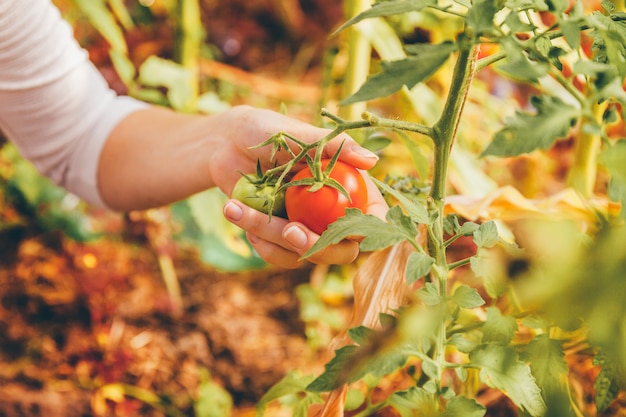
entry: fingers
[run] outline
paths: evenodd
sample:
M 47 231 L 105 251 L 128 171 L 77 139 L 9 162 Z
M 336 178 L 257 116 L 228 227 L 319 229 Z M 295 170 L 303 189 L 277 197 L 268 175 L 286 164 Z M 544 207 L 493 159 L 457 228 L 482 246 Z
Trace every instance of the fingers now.
M 337 244 L 329 246 L 305 259 L 311 262 L 318 264 L 348 264 L 354 261 L 359 253 L 359 246 L 357 242 L 345 240 Z M 293 223 L 289 224 L 283 231 L 283 238 L 290 246 L 295 251 L 301 256 L 303 255 L 319 240 L 320 236 L 310 230 L 305 226 L 299 223 Z
M 328 142 L 324 149 L 325 156 L 329 158 L 337 152 L 343 142 L 339 159 L 360 169 L 367 170 L 373 167 L 379 159 L 377 155 L 369 150 L 361 146 L 352 138 L 347 133 L 342 133 Z
M 299 267 L 304 262 L 301 258 L 317 241 L 321 237 L 299 223 L 291 223 L 285 219 L 273 216 L 270 222 L 267 215 L 248 207 L 236 200 L 229 200 L 224 207 L 224 214 L 226 219 L 245 230 L 248 240 L 257 252 L 265 261 L 280 267 L 292 269 Z M 355 260 L 359 253 L 358 243 L 346 240 L 335 245 L 330 246 L 314 254 L 306 260 L 314 263 L 323 264 L 348 264 Z

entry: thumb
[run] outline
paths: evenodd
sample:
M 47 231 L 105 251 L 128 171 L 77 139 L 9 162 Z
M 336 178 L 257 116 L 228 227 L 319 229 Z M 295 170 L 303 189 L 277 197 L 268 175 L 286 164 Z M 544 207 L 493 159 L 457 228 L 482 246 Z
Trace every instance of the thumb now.
M 342 133 L 328 142 L 324 148 L 325 157 L 332 157 L 343 143 L 339 159 L 359 169 L 367 170 L 373 167 L 377 162 L 379 158 L 376 154 L 358 144 L 353 138 L 346 134 Z

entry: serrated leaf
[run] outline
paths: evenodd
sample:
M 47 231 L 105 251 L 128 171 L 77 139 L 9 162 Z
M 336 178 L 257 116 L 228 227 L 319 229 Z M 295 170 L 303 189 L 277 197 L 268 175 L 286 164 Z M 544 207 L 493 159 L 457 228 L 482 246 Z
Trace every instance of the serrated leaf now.
M 407 197 L 406 195 L 383 182 L 375 178 L 372 178 L 376 185 L 383 191 L 393 196 L 406 211 L 415 223 L 430 224 L 431 222 L 425 207 Z
M 462 396 L 457 396 L 450 399 L 447 404 L 445 410 L 442 415 L 442 417 L 483 417 L 486 413 L 486 408 L 472 399 Z
M 610 16 L 603 15 L 602 13 L 596 12 L 589 17 L 589 21 L 594 25 L 598 33 L 601 37 L 601 48 L 606 59 L 617 71 L 620 78 L 624 78 L 626 74 L 626 22 L 613 20 Z
M 477 223 L 469 221 L 466 221 L 456 229 L 456 233 L 466 236 L 473 235 L 479 228 L 481 226 Z
M 306 258 L 328 246 L 340 242 L 348 237 L 355 236 L 365 236 L 360 245 L 362 251 L 373 251 L 391 246 L 407 238 L 402 229 L 392 224 L 385 222 L 376 216 L 364 214 L 359 209 L 353 209 L 347 208 L 345 216 L 330 224 L 327 230 L 322 234 L 320 239 L 304 254 L 302 258 Z
M 351 364 L 354 353 L 358 350 L 358 346 L 352 345 L 347 345 L 335 351 L 335 356 L 329 362 L 325 364 L 325 370 L 321 375 L 316 378 L 306 387 L 306 391 L 319 392 L 326 392 L 334 390 L 340 387 L 346 380 L 345 369 L 347 365 Z
M 472 351 L 476 347 L 477 343 L 473 341 L 468 339 L 462 334 L 456 333 L 451 336 L 448 343 L 457 347 L 458 350 L 463 353 L 468 353 Z M 463 369 L 462 367 L 458 369 Z
M 481 224 L 473 233 L 473 240 L 478 248 L 489 248 L 494 246 L 499 242 L 498 230 L 495 221 L 489 221 Z
M 394 392 L 386 401 L 386 404 L 392 406 L 395 410 L 399 412 L 402 417 L 415 417 L 415 410 L 419 410 L 419 417 L 434 417 L 438 415 L 438 405 L 435 401 L 435 397 L 422 388 L 414 386 L 405 391 Z
M 505 21 L 506 25 L 510 28 L 512 32 L 516 33 L 521 32 L 526 32 L 531 31 L 534 27 L 534 25 L 529 24 L 521 20 L 517 12 L 512 11 L 506 16 Z
M 416 252 L 411 254 L 407 262 L 406 279 L 409 285 L 414 283 L 421 278 L 429 274 L 432 265 L 434 264 L 435 260 L 427 254 L 420 252 Z
M 388 211 L 386 215 L 386 219 L 388 223 L 394 226 L 401 231 L 407 240 L 414 240 L 418 235 L 418 231 L 416 226 L 412 219 L 409 216 L 405 215 L 399 206 L 394 206 Z M 369 246 L 368 245 L 364 246 L 362 241 L 361 246 L 362 251 Z M 376 250 L 374 249 L 368 249 L 371 250 Z
M 523 359 L 530 364 L 532 372 L 536 379 L 538 385 L 542 390 L 546 391 L 546 389 L 550 391 L 560 389 L 563 383 L 562 377 L 568 374 L 568 366 L 565 360 L 562 344 L 560 341 L 552 339 L 546 334 L 540 334 L 534 338 L 525 348 L 523 354 Z
M 421 369 L 424 374 L 425 375 L 431 379 L 435 379 L 437 377 L 438 373 L 438 367 L 435 361 L 429 358 L 424 358 L 422 361 L 421 365 Z
M 357 326 L 359 327 L 352 328 L 348 330 L 348 334 L 351 340 L 355 342 L 356 344 L 360 345 L 364 343 L 371 337 L 374 332 L 375 331 L 365 326 Z
M 355 24 L 363 20 L 376 17 L 386 17 L 405 13 L 413 11 L 418 11 L 428 6 L 436 5 L 436 1 L 432 0 L 391 0 L 386 2 L 376 3 L 373 6 L 347 21 L 336 30 L 333 35 L 341 31 L 347 27 Z
M 256 404 L 256 416 L 259 417 L 263 415 L 268 404 L 280 398 L 292 394 L 302 393 L 308 385 L 316 378 L 312 375 L 303 376 L 294 371 L 289 373 L 267 391 Z
M 535 417 L 543 415 L 546 410 L 546 406 L 529 366 L 519 361 L 516 351 L 511 347 L 494 344 L 485 344 L 474 349 L 469 355 L 470 363 L 480 368 L 480 378 L 483 383 L 500 390 L 505 394 L 519 407 Z
M 480 306 L 484 304 L 485 302 L 476 289 L 468 286 L 469 285 L 462 284 L 455 289 L 454 293 L 451 298 L 459 307 L 469 309 L 475 308 Z
M 440 304 L 442 300 L 437 286 L 433 283 L 427 282 L 424 286 L 417 291 L 418 297 L 423 301 L 426 306 L 432 306 Z
M 445 62 L 448 58 L 456 49 L 456 44 L 450 42 L 446 42 L 435 45 L 429 45 L 420 55 L 407 57 L 407 58 L 395 61 L 382 61 L 381 64 L 382 71 L 369 77 L 359 90 L 352 95 L 341 102 L 341 106 L 388 96 L 399 90 L 404 86 L 410 89 L 419 83 L 428 80 Z
M 506 127 L 496 133 L 492 141 L 484 151 L 482 155 L 509 156 L 515 156 L 538 149 L 548 149 L 557 139 L 565 137 L 581 116 L 581 110 L 565 102 L 557 97 L 544 95 L 531 97 L 531 103 L 536 110 L 536 114 L 518 110 L 514 116 L 506 121 Z
M 510 52 L 516 52 L 515 50 L 511 51 L 505 48 L 509 59 L 500 64 L 495 66 L 495 69 L 502 74 L 515 80 L 527 82 L 533 84 L 538 83 L 539 79 L 548 73 L 548 63 L 542 62 L 530 61 L 526 55 L 522 54 L 510 54 Z M 502 42 L 502 46 L 509 45 L 505 42 Z
M 577 50 L 580 46 L 581 42 L 581 37 L 580 24 L 577 20 L 571 19 L 565 20 L 561 18 L 559 24 L 562 32 L 567 43 L 573 50 Z
M 467 14 L 466 19 L 468 26 L 472 27 L 477 36 L 490 33 L 494 31 L 494 18 L 497 11 L 501 8 L 495 0 L 478 0 L 473 2 L 472 6 Z
M 485 343 L 495 343 L 508 344 L 512 339 L 517 329 L 517 324 L 515 319 L 511 316 L 502 314 L 498 308 L 494 307 L 488 307 L 486 310 L 486 320 L 482 329 L 483 333 L 482 341 Z
M 386 375 L 404 366 L 409 356 L 399 348 L 392 348 L 384 350 L 366 358 L 362 357 L 364 349 L 361 347 L 353 345 L 347 345 L 335 351 L 335 357 L 325 365 L 325 371 L 306 387 L 306 391 L 319 392 L 326 392 L 334 390 L 346 383 L 351 383 L 361 379 L 369 374 L 378 377 Z M 371 355 L 371 352 L 366 352 Z

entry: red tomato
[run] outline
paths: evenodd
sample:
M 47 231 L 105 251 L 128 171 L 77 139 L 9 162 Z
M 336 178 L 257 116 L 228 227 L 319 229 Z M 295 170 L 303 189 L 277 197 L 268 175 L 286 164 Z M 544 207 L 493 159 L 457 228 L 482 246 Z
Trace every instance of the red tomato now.
M 314 232 L 321 234 L 327 229 L 328 225 L 344 215 L 346 208 L 355 208 L 365 211 L 368 202 L 367 187 L 362 174 L 354 167 L 338 160 L 329 176 L 343 185 L 351 198 L 351 202 L 336 189 L 329 186 L 325 186 L 314 192 L 309 192 L 310 186 L 306 185 L 300 186 L 291 186 L 286 189 L 285 202 L 287 214 L 290 221 L 301 222 Z M 313 176 L 308 166 L 295 174 L 291 181 L 308 178 Z M 330 160 L 322 160 L 322 169 L 326 168 Z

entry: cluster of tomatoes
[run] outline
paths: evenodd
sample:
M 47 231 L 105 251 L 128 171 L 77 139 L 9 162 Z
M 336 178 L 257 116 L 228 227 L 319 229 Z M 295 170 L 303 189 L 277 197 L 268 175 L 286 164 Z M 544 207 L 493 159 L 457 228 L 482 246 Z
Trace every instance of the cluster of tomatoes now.
M 355 208 L 365 211 L 368 202 L 367 187 L 363 175 L 354 167 L 341 161 L 336 161 L 328 176 L 339 183 L 347 193 L 347 197 L 336 188 L 324 183 L 322 179 L 312 185 L 289 185 L 308 178 L 314 178 L 314 174 L 308 166 L 300 170 L 292 177 L 290 182 L 276 189 L 272 183 L 257 176 L 242 176 L 234 187 L 232 197 L 259 211 L 269 214 L 270 210 L 272 215 L 287 218 L 291 221 L 300 222 L 316 233 L 321 234 L 327 229 L 328 225 L 344 215 L 346 208 Z M 326 169 L 331 160 L 327 159 L 321 161 L 322 172 Z

